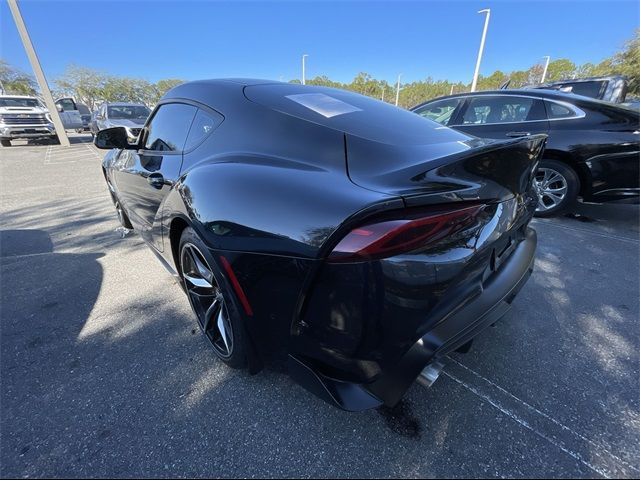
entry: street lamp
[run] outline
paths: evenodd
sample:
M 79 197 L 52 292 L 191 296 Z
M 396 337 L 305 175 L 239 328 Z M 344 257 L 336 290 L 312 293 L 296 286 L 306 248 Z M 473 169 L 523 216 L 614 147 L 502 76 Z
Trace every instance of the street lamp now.
M 402 73 L 401 72 L 398 76 L 397 80 L 396 97 L 395 101 L 395 105 L 398 106 L 399 101 L 400 83 L 400 79 L 402 75 Z
M 303 54 L 302 59 L 302 84 L 305 85 L 305 59 L 310 55 L 306 54 Z
M 471 92 L 474 92 L 476 88 L 482 56 L 490 17 L 490 9 L 483 9 L 477 13 L 486 13 L 485 21 L 478 55 L 475 70 L 471 88 Z
M 549 63 L 550 60 L 550 56 L 545 56 L 546 60 L 542 76 L 541 81 L 540 83 L 544 83 L 546 76 Z

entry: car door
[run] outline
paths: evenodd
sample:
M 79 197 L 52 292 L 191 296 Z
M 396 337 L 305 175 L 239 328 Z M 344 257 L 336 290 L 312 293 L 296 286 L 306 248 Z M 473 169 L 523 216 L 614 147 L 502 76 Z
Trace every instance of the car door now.
M 140 148 L 136 150 L 123 150 L 118 161 L 119 167 L 114 176 L 120 200 L 123 204 L 130 219 L 145 241 L 160 251 L 163 251 L 160 208 L 164 199 L 179 176 L 182 162 L 184 146 L 192 123 L 198 109 L 194 106 L 183 103 L 164 103 L 158 107 L 140 135 Z
M 484 138 L 501 139 L 514 138 L 549 132 L 549 123 L 547 119 L 543 101 L 538 98 L 531 96 L 505 95 L 478 95 L 468 97 L 464 105 L 449 126 L 478 137 Z
M 59 114 L 65 129 L 74 130 L 74 129 L 83 128 L 82 119 L 75 102 L 71 97 L 66 97 L 56 100 L 56 105 L 59 110 Z

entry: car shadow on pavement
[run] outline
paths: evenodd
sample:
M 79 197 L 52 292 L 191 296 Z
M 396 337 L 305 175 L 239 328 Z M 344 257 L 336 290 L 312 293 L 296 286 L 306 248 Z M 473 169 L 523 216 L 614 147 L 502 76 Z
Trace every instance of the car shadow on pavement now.
M 87 204 L 60 202 L 10 211 L 11 223 L 27 230 L 3 232 L 0 241 L 2 256 L 1 296 L 2 440 L 0 447 L 1 476 L 220 476 L 339 477 L 456 476 L 591 476 L 595 473 L 513 420 L 465 386 L 444 375 L 429 389 L 413 386 L 398 408 L 358 413 L 342 412 L 306 392 L 278 368 L 269 367 L 255 377 L 226 367 L 215 356 L 198 330 L 186 298 L 173 280 L 149 260 L 149 270 L 138 271 L 127 256 L 142 248 L 138 239 L 109 239 L 112 216 Z M 607 445 L 629 461 L 638 433 L 632 420 L 637 413 L 633 392 L 634 353 L 628 348 L 639 343 L 632 322 L 638 304 L 623 281 L 612 274 L 625 268 L 625 257 L 612 257 L 582 231 L 566 231 L 541 223 L 537 269 L 507 317 L 478 338 L 469 354 L 454 357 L 547 415 L 600 444 Z M 111 271 L 102 271 L 102 253 L 55 253 L 59 245 L 71 249 L 111 249 Z M 55 223 L 45 231 L 26 228 L 68 212 L 70 225 Z M 616 293 L 597 294 L 594 289 L 607 282 Z M 76 239 L 64 240 L 77 224 Z

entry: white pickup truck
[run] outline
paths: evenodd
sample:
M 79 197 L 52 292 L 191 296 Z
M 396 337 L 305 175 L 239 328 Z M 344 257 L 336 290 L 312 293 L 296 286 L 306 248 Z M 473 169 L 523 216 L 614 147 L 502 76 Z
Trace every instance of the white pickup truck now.
M 6 95 L 0 95 L 0 142 L 3 147 L 11 146 L 11 141 L 17 139 L 49 138 L 57 143 L 58 138 L 49 112 L 38 98 L 30 96 Z M 82 127 L 82 120 L 80 114 L 77 110 L 75 111 L 60 113 L 65 129 L 77 129 Z

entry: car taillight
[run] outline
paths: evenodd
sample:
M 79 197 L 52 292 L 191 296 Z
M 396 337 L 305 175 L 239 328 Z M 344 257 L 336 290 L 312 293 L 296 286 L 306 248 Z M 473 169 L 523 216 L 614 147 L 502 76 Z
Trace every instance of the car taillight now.
M 359 227 L 352 230 L 335 246 L 327 260 L 332 263 L 351 262 L 385 258 L 423 248 L 474 224 L 485 206 L 481 205 L 467 206 L 453 210 L 441 211 L 416 218 L 383 221 Z

